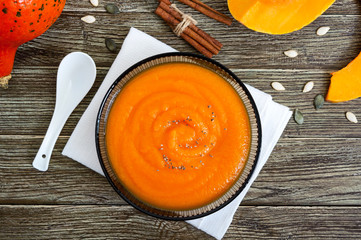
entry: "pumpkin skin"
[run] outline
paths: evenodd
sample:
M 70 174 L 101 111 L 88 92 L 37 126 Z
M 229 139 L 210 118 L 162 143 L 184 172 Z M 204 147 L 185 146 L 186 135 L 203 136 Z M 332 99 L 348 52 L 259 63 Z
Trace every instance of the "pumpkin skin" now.
M 361 97 L 361 52 L 357 57 L 344 68 L 332 74 L 331 81 L 326 99 L 328 101 L 336 103 L 337 102 L 342 102 L 352 100 Z
M 17 48 L 22 44 L 31 40 L 43 34 L 56 20 L 60 15 L 64 7 L 66 0 L 0 0 L 0 78 L 0 85 L 5 88 L 7 87 L 7 82 L 11 77 L 11 73 L 13 66 L 14 59 Z
M 247 27 L 255 31 L 271 34 L 286 34 L 298 30 L 311 23 L 333 4 L 335 0 L 228 0 L 228 7 L 233 17 Z

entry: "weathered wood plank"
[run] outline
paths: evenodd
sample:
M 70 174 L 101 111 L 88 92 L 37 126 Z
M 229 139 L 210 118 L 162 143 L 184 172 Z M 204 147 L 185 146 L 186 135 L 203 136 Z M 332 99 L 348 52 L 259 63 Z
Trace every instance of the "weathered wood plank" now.
M 0 227 L 2 234 L 2 239 L 47 239 L 51 238 L 96 239 L 214 239 L 201 231 L 184 222 L 164 221 L 147 216 L 128 206 L 21 206 L 0 205 L 0 214 L 3 218 L 0 222 Z M 298 238 L 329 239 L 339 239 L 350 238 L 357 239 L 361 237 L 360 220 L 361 209 L 356 207 L 240 207 L 236 213 L 233 221 L 224 239 L 290 239 Z
M 360 158 L 361 146 L 360 139 L 311 139 L 281 139 L 278 143 L 265 166 L 249 192 L 243 204 L 260 205 L 294 205 L 361 205 L 361 201 L 359 197 L 361 190 L 361 169 Z
M 202 18 L 198 25 L 204 30 L 224 44 L 220 54 L 213 58 L 230 68 L 273 69 L 312 69 L 337 70 L 348 64 L 359 52 L 361 48 L 360 36 L 361 32 L 361 16 L 322 16 L 314 22 L 300 31 L 284 35 L 269 35 L 254 32 L 237 23 L 225 28 L 221 23 L 208 21 Z M 32 66 L 58 66 L 61 57 L 72 51 L 84 51 L 91 55 L 99 67 L 109 67 L 114 59 L 115 55 L 106 49 L 104 43 L 104 38 L 109 37 L 113 38 L 120 46 L 129 30 L 133 26 L 146 32 L 180 51 L 197 52 L 183 40 L 177 37 L 159 17 L 152 13 L 144 13 L 132 12 L 115 15 L 100 13 L 96 14 L 97 21 L 92 24 L 86 24 L 79 19 L 84 15 L 77 12 L 63 13 L 61 18 L 42 36 L 21 46 L 16 54 L 15 69 L 25 69 Z M 330 32 L 322 37 L 317 36 L 315 32 L 318 27 L 327 25 L 331 27 Z M 283 52 L 290 49 L 296 49 L 299 53 L 299 57 L 291 59 L 285 56 Z
M 0 117 L 1 121 L 0 134 L 5 135 L 19 135 L 23 134 L 44 136 L 48 127 L 55 107 L 56 91 L 56 81 L 57 69 L 53 68 L 35 68 L 17 72 L 15 69 L 14 73 L 19 77 L 11 80 L 11 86 L 6 90 L 0 89 Z M 107 71 L 98 69 L 97 74 L 97 78 L 92 88 L 84 99 L 74 111 L 66 124 L 61 134 L 69 136 L 74 128 L 96 92 L 104 78 Z
M 154 11 L 158 3 L 158 0 L 113 0 L 112 3 L 115 3 L 119 8 L 121 12 L 141 12 L 141 13 Z M 361 15 L 361 6 L 358 0 L 337 0 L 323 15 Z M 109 2 L 104 2 L 100 1 L 99 7 L 95 8 L 87 1 L 70 1 L 68 0 L 64 10 L 64 12 L 79 12 L 86 13 L 101 12 L 105 12 L 103 5 Z M 231 16 L 228 10 L 227 3 L 226 1 L 220 0 L 213 1 L 211 0 L 202 1 L 218 11 Z M 190 8 L 186 6 L 175 0 L 173 2 L 187 10 L 187 12 L 191 10 Z M 213 21 L 212 19 L 208 19 L 209 21 Z
M 0 239 L 94 238 L 100 239 L 212 239 L 207 235 L 183 222 L 171 222 L 159 220 L 143 215 L 126 204 L 114 191 L 102 176 L 61 155 L 62 150 L 70 134 L 100 85 L 116 54 L 108 52 L 104 45 L 104 37 L 111 37 L 121 46 L 131 26 L 138 28 L 181 51 L 196 52 L 193 48 L 173 34 L 166 25 L 153 12 L 157 4 L 157 0 L 113 0 L 120 7 L 121 15 L 106 14 L 102 6 L 93 8 L 88 1 L 68 1 L 63 14 L 51 29 L 40 37 L 20 47 L 16 57 L 12 82 L 8 90 L 0 90 Z M 267 35 L 254 32 L 235 22 L 229 28 L 180 4 L 181 8 L 192 14 L 199 22 L 199 26 L 224 44 L 220 54 L 214 58 L 231 69 L 245 82 L 273 95 L 275 100 L 293 109 L 298 108 L 305 114 L 305 123 L 299 127 L 291 120 L 270 158 L 237 212 L 225 239 L 317 238 L 328 239 L 354 238 L 358 240 L 361 236 L 360 200 L 361 184 L 361 140 L 360 124 L 350 124 L 344 117 L 344 111 L 352 111 L 360 118 L 360 99 L 338 104 L 326 103 L 322 109 L 317 111 L 312 106 L 313 97 L 317 94 L 326 94 L 329 82 L 329 73 L 343 67 L 357 55 L 361 48 L 361 5 L 359 0 L 339 0 L 312 24 L 295 33 L 278 36 Z M 57 67 L 61 59 L 71 51 L 82 51 L 92 55 L 98 67 L 98 77 L 91 91 L 69 119 L 55 148 L 49 170 L 43 173 L 32 168 L 31 164 L 48 126 L 55 104 L 55 83 Z M 226 1 L 204 1 L 229 16 Z M 275 92 L 270 86 L 271 81 L 280 81 L 287 89 L 283 92 Z M 98 20 L 93 24 L 86 24 L 80 21 L 81 16 L 93 14 Z M 330 32 L 322 37 L 316 36 L 315 31 L 320 26 L 331 26 Z M 293 60 L 284 56 L 283 50 L 297 49 L 300 55 Z M 312 80 L 316 85 L 311 93 L 301 94 L 303 85 Z
M 329 83 L 330 75 L 327 71 L 319 70 L 289 70 L 285 71 L 273 70 L 252 70 L 232 69 L 241 80 L 263 91 L 272 95 L 274 100 L 293 109 L 298 108 L 303 112 L 306 122 L 302 125 L 297 125 L 292 119 L 289 123 L 283 136 L 288 137 L 361 137 L 361 125 L 348 122 L 345 117 L 345 111 L 352 111 L 361 119 L 361 112 L 359 108 L 361 99 L 357 99 L 349 102 L 334 104 L 326 102 L 322 109 L 316 111 L 313 106 L 313 98 L 318 94 L 326 95 Z M 0 89 L 0 116 L 1 120 L 0 135 L 31 135 L 44 136 L 48 126 L 55 106 L 56 78 L 56 68 L 27 68 L 25 69 L 15 69 L 14 73 L 17 77 L 13 79 L 10 88 L 6 90 Z M 107 71 L 106 67 L 98 70 L 98 76 L 95 85 L 87 96 L 71 116 L 64 128 L 62 135 L 69 136 L 100 85 Z M 270 85 L 274 81 L 279 81 L 286 87 L 286 91 L 278 92 L 272 89 Z M 303 85 L 309 81 L 315 81 L 315 88 L 309 93 L 302 93 Z
M 234 71 L 241 80 L 273 96 L 273 100 L 288 107 L 292 110 L 299 109 L 304 115 L 305 120 L 303 125 L 296 124 L 292 117 L 285 130 L 284 137 L 312 137 L 360 137 L 359 133 L 361 129 L 361 125 L 350 123 L 345 117 L 345 111 L 353 111 L 359 117 L 361 117 L 361 113 L 358 106 L 360 105 L 361 99 L 356 99 L 348 102 L 338 103 L 334 103 L 326 102 L 321 109 L 315 111 L 314 102 L 315 95 L 321 94 L 326 97 L 331 76 L 329 72 L 321 70 L 319 71 L 300 71 L 296 70 L 292 71 L 261 71 L 257 70 L 253 71 L 234 69 Z M 285 87 L 286 91 L 276 91 L 270 86 L 273 81 L 281 82 Z M 315 85 L 312 91 L 307 93 L 302 92 L 304 86 L 308 81 L 313 81 Z
M 361 165 L 359 161 L 361 157 L 361 139 L 281 139 L 261 173 L 251 188 L 242 204 L 249 205 L 361 205 L 360 195 L 361 191 Z M 48 172 L 40 172 L 33 168 L 31 164 L 43 138 L 20 136 L 0 136 L 0 204 L 9 204 L 13 203 L 26 204 L 124 204 L 123 200 L 116 194 L 104 178 L 70 159 L 61 156 L 61 152 L 68 138 L 62 138 L 57 141 Z
M 233 221 L 228 231 L 225 236 L 225 239 L 315 239 L 339 239 L 352 238 L 356 239 L 360 238 L 361 231 L 360 229 L 361 219 L 359 214 L 361 209 L 357 207 L 303 207 L 240 207 L 236 213 Z

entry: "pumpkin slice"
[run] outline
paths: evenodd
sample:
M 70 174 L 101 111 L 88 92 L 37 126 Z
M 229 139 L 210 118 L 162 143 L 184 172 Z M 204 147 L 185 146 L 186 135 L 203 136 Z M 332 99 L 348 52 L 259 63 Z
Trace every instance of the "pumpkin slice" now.
M 339 71 L 332 73 L 331 81 L 326 99 L 327 101 L 334 102 L 340 102 L 352 100 L 357 98 L 361 96 L 361 52 L 357 57 L 344 68 Z
M 272 34 L 283 34 L 292 32 L 300 29 L 309 24 L 313 21 L 332 5 L 335 0 L 228 0 L 228 7 L 234 18 L 250 29 L 260 32 Z

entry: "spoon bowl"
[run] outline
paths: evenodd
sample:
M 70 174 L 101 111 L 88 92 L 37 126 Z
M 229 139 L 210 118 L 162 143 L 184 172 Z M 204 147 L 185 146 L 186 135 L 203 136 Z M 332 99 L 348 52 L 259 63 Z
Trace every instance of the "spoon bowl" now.
M 33 167 L 41 171 L 46 171 L 48 168 L 52 152 L 57 139 L 62 129 L 70 115 L 92 87 L 96 77 L 96 66 L 92 58 L 87 54 L 80 52 L 74 52 L 67 55 L 61 62 L 58 69 L 57 78 L 56 103 L 53 116 L 42 144 L 33 162 Z

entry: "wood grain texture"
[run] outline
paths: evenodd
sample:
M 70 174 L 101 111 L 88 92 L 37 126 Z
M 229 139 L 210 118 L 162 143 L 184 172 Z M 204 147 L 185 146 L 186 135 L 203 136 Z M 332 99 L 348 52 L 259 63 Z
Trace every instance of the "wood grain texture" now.
M 213 58 L 230 68 L 253 69 L 321 69 L 331 71 L 337 70 L 345 66 L 361 51 L 361 15 L 348 15 L 334 16 L 320 16 L 316 21 L 299 31 L 284 35 L 269 35 L 255 32 L 246 28 L 239 23 L 235 23 L 230 27 L 226 27 L 216 21 L 211 22 L 204 18 L 200 19 L 198 26 L 223 44 L 221 52 Z M 155 37 L 180 51 L 197 52 L 182 39 L 178 38 L 162 20 L 151 11 L 143 13 L 134 12 L 128 12 L 117 15 L 112 15 L 98 12 L 95 16 L 97 20 L 94 24 L 86 24 L 79 19 L 84 15 L 77 12 L 63 13 L 56 23 L 42 36 L 21 46 L 16 54 L 15 69 L 25 69 L 32 66 L 58 66 L 60 56 L 64 56 L 71 51 L 84 51 L 93 57 L 98 67 L 110 67 L 116 55 L 105 48 L 104 40 L 106 37 L 111 38 L 120 46 L 131 26 L 135 27 Z M 321 37 L 316 35 L 316 29 L 321 26 L 330 26 L 331 30 L 326 35 Z M 292 48 L 299 52 L 299 57 L 291 59 L 285 56 L 283 52 Z
M 2 239 L 71 239 L 75 238 L 88 239 L 196 239 L 214 239 L 201 231 L 184 222 L 164 221 L 153 218 L 140 213 L 128 206 L 96 206 L 92 205 L 86 206 L 16 206 L 2 205 L 0 209 L 0 213 L 3 221 L 0 221 L 0 229 L 2 229 Z M 294 239 L 298 238 L 309 239 L 343 239 L 348 238 L 359 239 L 361 235 L 361 221 L 360 217 L 361 209 L 354 207 L 335 207 L 331 209 L 327 207 L 246 207 L 240 206 L 224 239 L 279 239 Z
M 45 34 L 21 46 L 17 52 L 10 89 L 0 91 L 0 239 L 213 239 L 208 235 L 184 222 L 163 221 L 142 214 L 125 203 L 114 191 L 103 176 L 60 154 L 78 121 L 102 82 L 117 54 L 107 51 L 104 42 L 105 37 L 112 38 L 120 46 L 132 26 L 153 36 L 180 51 L 197 53 L 194 49 L 181 39 L 176 37 L 165 23 L 153 13 L 158 0 L 117 0 L 111 1 L 119 6 L 121 13 L 117 15 L 106 14 L 103 6 L 107 1 L 100 1 L 100 7 L 92 7 L 88 0 L 81 1 L 67 0 L 63 14 Z M 305 116 L 305 123 L 299 126 L 291 119 L 269 159 L 240 206 L 224 239 L 330 239 L 361 239 L 361 140 L 361 125 L 349 123 L 344 116 L 346 111 L 353 111 L 361 121 L 360 99 L 338 104 L 325 103 L 322 109 L 316 111 L 313 106 L 313 99 L 317 93 L 326 95 L 331 72 L 341 69 L 357 56 L 361 49 L 361 4 L 359 0 L 337 0 L 321 17 L 301 30 L 290 34 L 273 36 L 254 32 L 235 21 L 228 27 L 209 18 L 182 4 L 177 6 L 197 19 L 199 27 L 224 44 L 220 54 L 213 58 L 231 69 L 242 81 L 272 95 L 274 100 L 293 109 L 299 108 Z M 57 68 L 62 58 L 71 51 L 83 51 L 93 57 L 98 68 L 98 75 L 94 86 L 68 120 L 55 147 L 48 171 L 43 173 L 32 168 L 31 164 L 49 124 L 55 106 L 56 78 Z M 203 0 L 207 4 L 230 17 L 225 0 Z M 274 91 L 270 85 L 273 81 L 280 81 L 287 89 L 282 92 Z M 94 15 L 97 20 L 94 24 L 86 24 L 79 19 L 88 14 Z M 331 26 L 330 31 L 323 37 L 315 35 L 319 26 Z M 302 93 L 303 85 L 309 81 L 314 81 L 315 88 L 310 93 Z M 299 56 L 292 59 L 285 56 L 283 52 L 290 49 L 298 50 Z
M 146 12 L 150 12 L 154 10 L 158 4 L 156 0 L 114 0 L 110 2 L 117 4 L 121 12 L 139 12 L 141 13 Z M 358 0 L 337 0 L 323 15 L 361 15 L 361 8 Z M 64 12 L 70 12 L 93 13 L 101 12 L 105 13 L 104 6 L 108 1 L 100 1 L 98 7 L 92 7 L 88 1 L 80 1 L 68 0 L 64 9 Z M 220 12 L 227 15 L 231 16 L 228 10 L 227 1 L 221 1 L 203 0 L 203 2 Z M 191 11 L 191 8 L 184 5 L 175 0 L 171 1 L 177 4 L 179 8 Z M 212 18 L 207 20 L 212 21 Z M 200 17 L 204 15 L 199 14 Z M 194 13 L 198 13 L 195 10 Z
M 334 139 L 330 138 L 318 139 L 290 139 L 284 138 L 279 142 L 264 168 L 251 188 L 242 204 L 249 205 L 361 205 L 360 195 L 361 191 L 361 166 L 359 162 L 361 158 L 361 141 L 357 139 Z M 42 173 L 30 166 L 42 139 L 38 137 L 28 137 L 0 136 L 0 204 L 36 204 L 124 204 L 123 200 L 115 193 L 105 178 L 74 161 L 61 155 L 62 150 L 68 138 L 62 137 L 57 143 L 50 164 L 49 171 Z
M 335 104 L 327 103 L 319 110 L 315 110 L 313 104 L 314 97 L 318 94 L 326 95 L 329 83 L 330 76 L 329 72 L 322 70 L 268 70 L 232 69 L 235 74 L 245 83 L 249 84 L 267 93 L 272 95 L 275 101 L 287 106 L 292 110 L 297 108 L 304 113 L 305 121 L 304 125 L 298 125 L 291 119 L 284 133 L 284 137 L 299 137 L 303 138 L 308 137 L 361 137 L 361 128 L 360 124 L 353 124 L 347 121 L 345 114 L 346 111 L 353 111 L 361 120 L 361 112 L 359 108 L 361 99 L 357 99 L 349 102 Z M 0 88 L 0 114 L 1 120 L 0 135 L 27 135 L 44 136 L 51 118 L 55 106 L 56 78 L 56 68 L 26 68 L 21 70 L 14 70 L 14 73 L 17 77 L 12 80 L 12 86 L 5 91 Z M 98 70 L 98 75 L 94 86 L 87 96 L 71 116 L 64 128 L 62 132 L 62 136 L 70 136 L 74 128 L 103 80 L 108 69 L 102 68 Z M 285 86 L 286 91 L 278 92 L 272 89 L 271 84 L 274 81 L 279 81 Z M 303 85 L 309 81 L 314 81 L 315 85 L 314 89 L 308 93 L 302 93 Z

